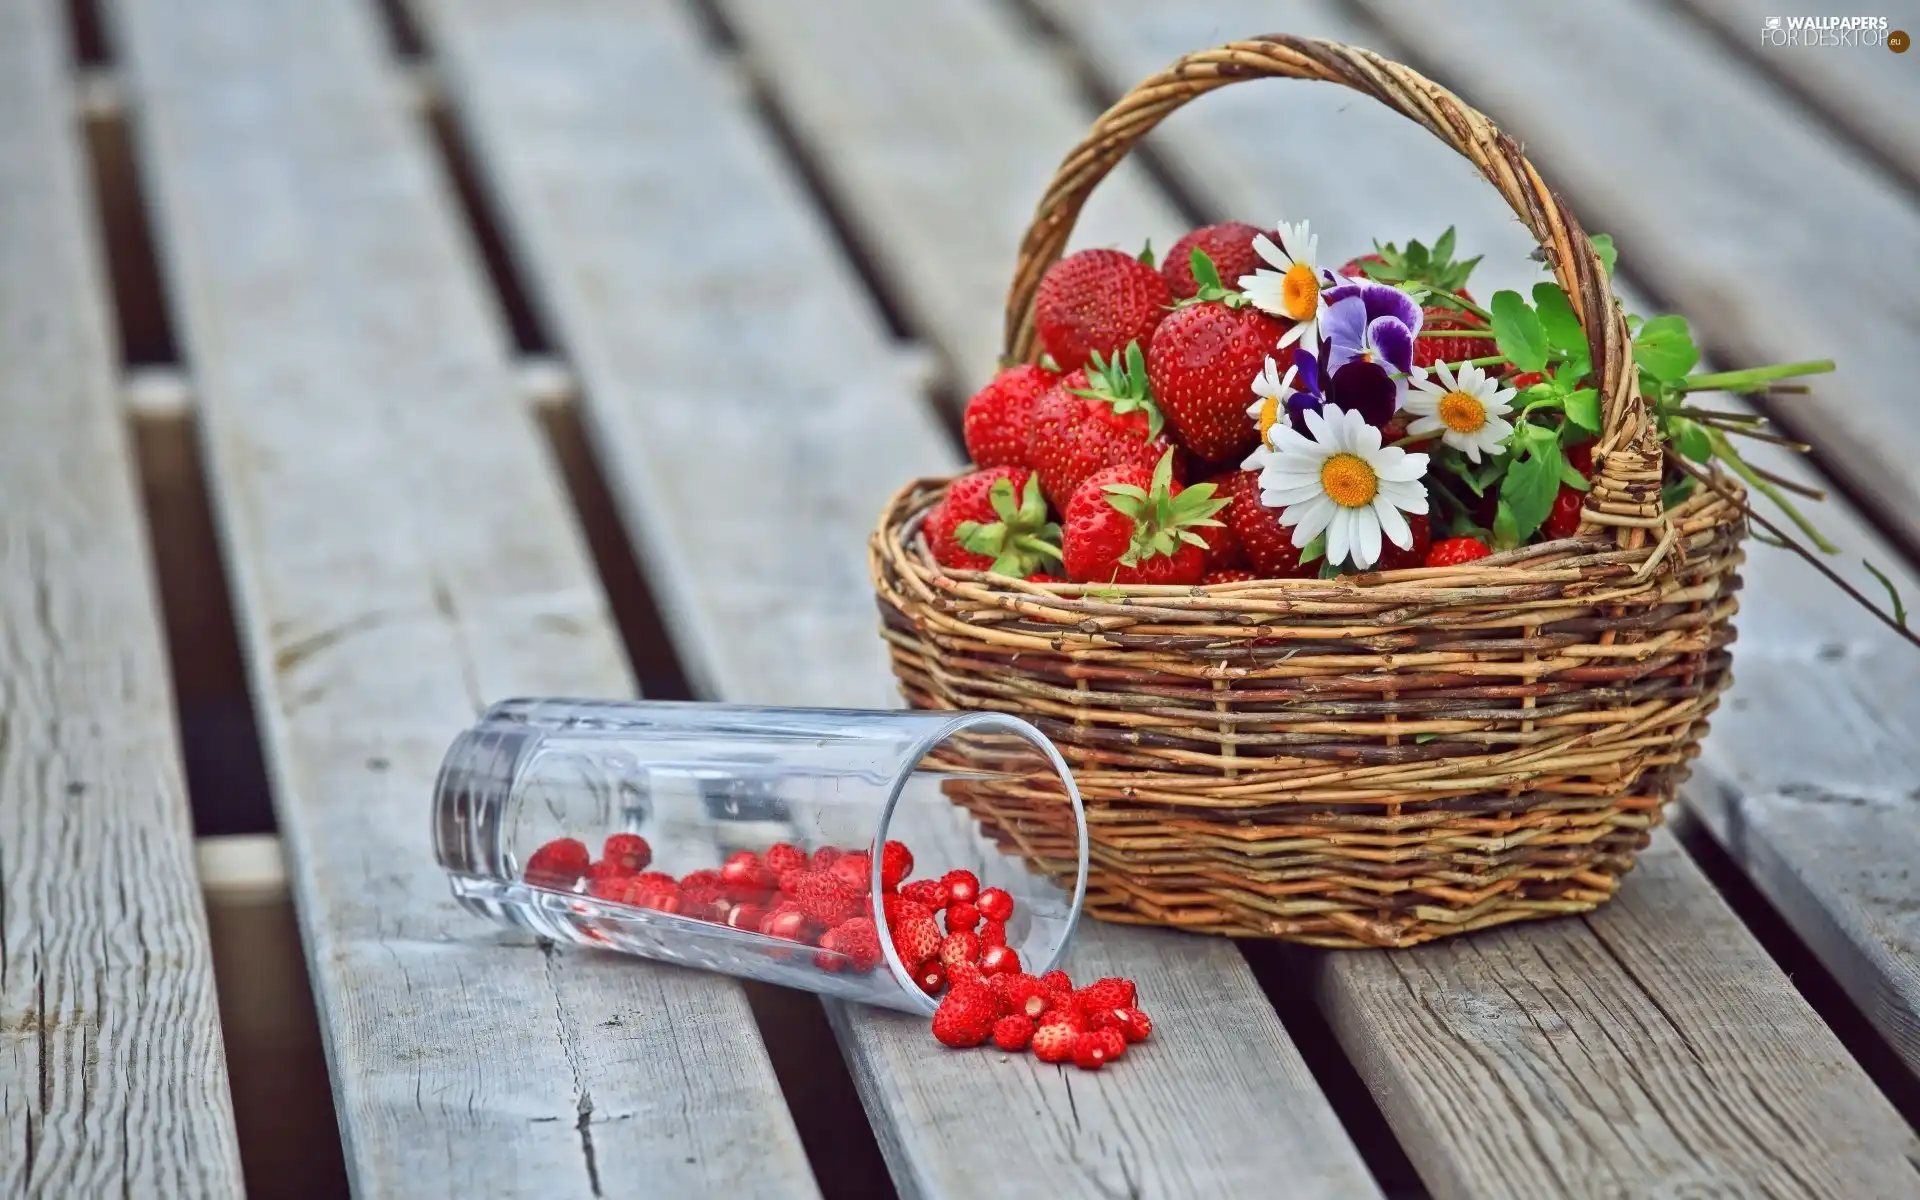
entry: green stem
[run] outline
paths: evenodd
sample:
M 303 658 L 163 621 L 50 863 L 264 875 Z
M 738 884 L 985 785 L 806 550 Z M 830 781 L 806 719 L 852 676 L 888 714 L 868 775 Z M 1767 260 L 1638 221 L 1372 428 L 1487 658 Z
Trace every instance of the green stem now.
M 1471 359 L 1448 363 L 1449 370 L 1456 370 L 1464 365 L 1486 366 L 1504 363 L 1509 361 L 1505 355 L 1496 354 Z M 1451 336 L 1449 333 L 1444 336 Z
M 1726 435 L 1717 429 L 1705 427 L 1716 457 L 1723 461 L 1746 483 L 1772 500 L 1821 551 L 1828 554 L 1837 554 L 1840 550 L 1822 535 L 1818 530 L 1786 497 L 1785 492 L 1767 480 L 1746 463 L 1733 448 Z
M 1741 370 L 1689 376 L 1670 383 L 1669 387 L 1682 392 L 1713 390 L 1741 393 L 1762 390 L 1760 385 L 1778 379 L 1817 374 L 1829 373 L 1835 370 L 1835 362 L 1829 359 L 1772 365 Z
M 1465 312 L 1478 317 L 1490 325 L 1493 319 L 1489 311 L 1453 293 L 1433 288 L 1420 302 L 1424 305 L 1437 305 Z M 1437 334 L 1452 334 L 1456 331 L 1433 331 Z

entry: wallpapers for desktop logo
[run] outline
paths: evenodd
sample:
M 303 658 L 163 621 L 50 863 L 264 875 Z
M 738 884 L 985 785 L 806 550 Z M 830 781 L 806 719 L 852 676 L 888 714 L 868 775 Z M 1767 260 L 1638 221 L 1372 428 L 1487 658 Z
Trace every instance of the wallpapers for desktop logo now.
M 1761 33 L 1762 47 L 1876 47 L 1885 45 L 1898 54 L 1907 48 L 1908 40 L 1905 32 L 1891 29 L 1889 19 L 1884 16 L 1773 16 L 1765 19 Z

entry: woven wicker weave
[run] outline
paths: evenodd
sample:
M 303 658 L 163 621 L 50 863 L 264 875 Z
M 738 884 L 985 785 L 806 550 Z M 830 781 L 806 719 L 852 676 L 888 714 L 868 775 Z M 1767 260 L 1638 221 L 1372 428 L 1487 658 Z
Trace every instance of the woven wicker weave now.
M 1033 358 L 1032 298 L 1042 273 L 1059 256 L 1085 198 L 1139 138 L 1190 98 L 1237 81 L 1273 75 L 1346 84 L 1411 118 L 1473 161 L 1535 235 L 1586 328 L 1604 405 L 1595 479 L 1579 534 L 1454 567 L 1197 587 L 1035 585 L 935 565 L 918 534 L 920 516 L 941 496 L 945 480 L 916 480 L 891 501 L 871 542 L 871 565 L 894 669 L 911 705 L 1012 711 L 1044 729 L 1075 768 L 1092 836 L 1088 910 L 1105 919 L 1333 946 L 1402 946 L 1515 920 L 1587 911 L 1612 896 L 1671 796 L 1726 684 L 1744 523 L 1738 487 L 1720 479 L 1671 510 L 1660 511 L 1661 448 L 1639 393 L 1624 319 L 1582 227 L 1507 136 L 1443 88 L 1364 49 L 1278 34 L 1188 55 L 1121 98 L 1062 163 L 1023 243 L 1008 300 L 1008 357 Z M 954 782 L 946 786 L 1011 850 L 1052 873 L 1071 868 L 1072 824 L 1057 808 L 1025 801 L 1017 787 Z

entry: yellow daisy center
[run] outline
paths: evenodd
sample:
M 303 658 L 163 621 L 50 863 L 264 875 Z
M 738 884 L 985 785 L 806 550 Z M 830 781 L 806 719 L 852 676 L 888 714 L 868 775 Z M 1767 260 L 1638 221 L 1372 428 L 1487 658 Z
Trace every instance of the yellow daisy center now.
M 1279 419 L 1279 403 L 1276 397 L 1267 397 L 1262 400 L 1257 418 L 1257 425 L 1261 442 L 1271 448 L 1272 443 L 1269 437 L 1270 432 Z
M 1438 401 L 1436 413 L 1441 422 L 1450 430 L 1460 433 L 1474 433 L 1485 425 L 1487 418 L 1486 408 L 1479 398 L 1467 392 L 1455 390 L 1447 393 Z
M 1348 508 L 1364 507 L 1372 502 L 1378 491 L 1378 478 L 1372 466 L 1356 454 L 1342 452 L 1331 456 L 1324 462 L 1320 472 L 1320 479 L 1324 491 L 1335 503 Z
M 1282 305 L 1289 317 L 1296 321 L 1307 320 L 1315 315 L 1320 291 L 1320 285 L 1312 268 L 1305 264 L 1296 262 L 1287 271 L 1282 282 Z

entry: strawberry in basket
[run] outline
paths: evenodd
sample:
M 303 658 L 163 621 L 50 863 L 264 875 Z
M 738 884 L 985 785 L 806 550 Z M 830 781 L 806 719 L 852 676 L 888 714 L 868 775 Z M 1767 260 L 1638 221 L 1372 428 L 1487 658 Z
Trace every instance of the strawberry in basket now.
M 1164 418 L 1148 386 L 1148 370 L 1138 341 L 1128 343 L 1122 355 L 1110 361 L 1096 351 L 1088 369 L 1072 371 L 1036 402 L 1031 419 L 1026 461 L 1037 473 L 1045 496 L 1062 512 L 1084 481 L 1096 472 L 1110 466 L 1133 465 L 1150 470 L 1171 446 L 1164 433 Z M 1184 478 L 1184 454 L 1175 453 L 1174 478 Z

